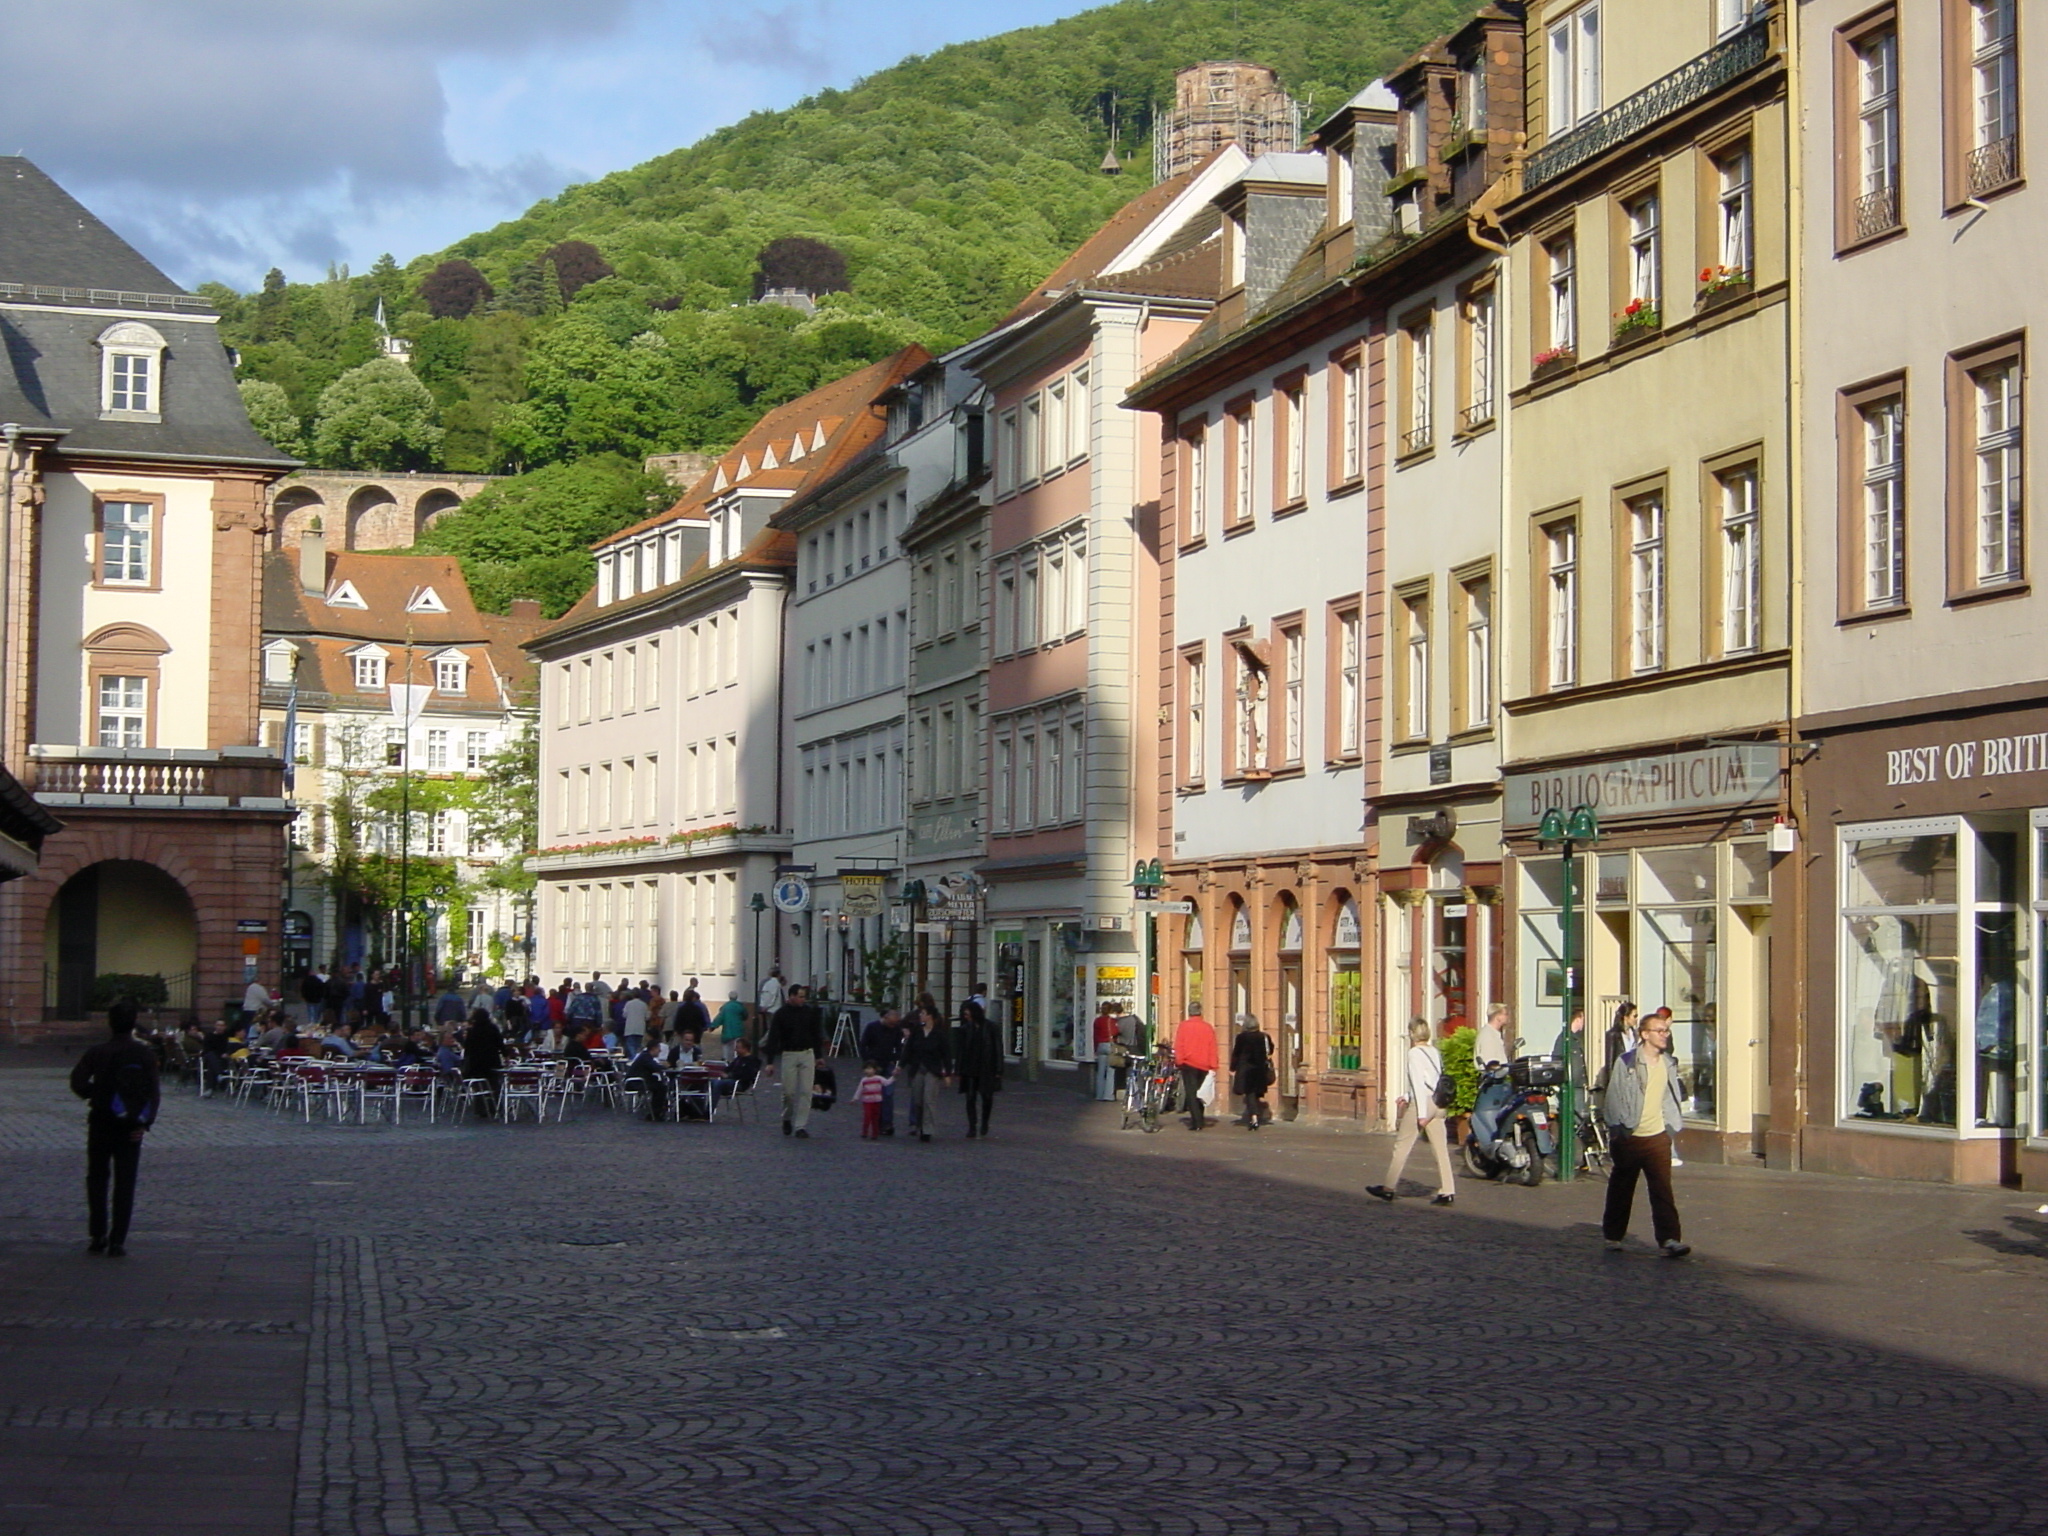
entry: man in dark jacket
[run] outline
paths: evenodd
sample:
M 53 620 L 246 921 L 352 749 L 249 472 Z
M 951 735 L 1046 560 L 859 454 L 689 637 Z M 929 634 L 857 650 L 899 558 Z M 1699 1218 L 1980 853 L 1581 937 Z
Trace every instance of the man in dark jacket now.
M 1255 1016 L 1248 1013 L 1238 1016 L 1239 1030 L 1232 1043 L 1230 1062 L 1234 1090 L 1242 1100 L 1243 1112 L 1237 1123 L 1255 1130 L 1271 1121 L 1271 1111 L 1265 1096 L 1274 1080 L 1274 1047 L 1272 1039 L 1259 1026 Z
M 765 1043 L 765 1054 L 774 1062 L 782 1084 L 783 1098 L 782 1133 L 806 1139 L 818 1059 L 828 1049 L 821 1012 L 810 1000 L 808 988 L 797 986 L 789 988 L 783 1003 L 771 1017 Z
M 1004 1051 L 1000 1029 L 988 1018 L 982 1006 L 970 1000 L 962 1005 L 959 1024 L 951 1048 L 960 1091 L 966 1098 L 969 1140 L 989 1135 L 989 1118 L 995 1096 L 1003 1087 Z
M 136 1007 L 124 998 L 114 1003 L 107 1016 L 112 1038 L 89 1049 L 75 1066 L 69 1083 L 75 1095 L 88 1102 L 88 1175 L 89 1251 L 116 1257 L 125 1255 L 125 1240 L 131 1219 L 142 1141 L 158 1110 L 160 1099 L 158 1070 L 154 1052 L 134 1038 Z M 112 1175 L 112 1210 L 109 1218 L 107 1186 Z
M 920 1006 L 903 1041 L 902 1070 L 907 1075 L 911 1104 L 912 1129 L 922 1142 L 930 1142 L 936 1125 L 936 1096 L 939 1084 L 953 1074 L 953 1056 L 950 1035 L 935 1008 Z
M 504 1036 L 486 1010 L 478 1009 L 471 1012 L 463 1040 L 462 1074 L 466 1080 L 486 1080 L 490 1085 L 489 1096 L 478 1105 L 479 1115 L 489 1119 L 494 1112 L 501 1084 L 505 1045 Z
M 883 1135 L 894 1136 L 895 1071 L 901 1055 L 904 1033 L 900 1011 L 887 1008 L 861 1032 L 859 1047 L 862 1062 L 873 1064 L 884 1081 L 880 1115 L 880 1128 Z

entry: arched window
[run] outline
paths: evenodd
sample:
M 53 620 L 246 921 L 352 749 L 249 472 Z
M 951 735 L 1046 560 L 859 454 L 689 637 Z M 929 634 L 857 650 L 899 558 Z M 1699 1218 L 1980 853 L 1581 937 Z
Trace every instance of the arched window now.
M 162 368 L 167 342 L 152 328 L 139 322 L 123 321 L 108 327 L 96 341 L 101 353 L 102 419 L 156 422 L 161 421 Z

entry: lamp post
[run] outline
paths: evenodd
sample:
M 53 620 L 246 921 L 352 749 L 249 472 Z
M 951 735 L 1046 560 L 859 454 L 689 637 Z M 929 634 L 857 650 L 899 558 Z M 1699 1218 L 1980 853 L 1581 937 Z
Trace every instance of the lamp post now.
M 762 893 L 756 892 L 750 898 L 749 909 L 753 916 L 753 964 L 750 984 L 757 999 L 761 982 L 760 969 L 761 947 L 761 920 L 769 905 Z
M 1136 863 L 1131 884 L 1145 921 L 1145 989 L 1144 1004 L 1145 1044 L 1148 1051 L 1156 1039 L 1157 1022 L 1154 1016 L 1154 1002 L 1156 975 L 1156 911 L 1151 904 L 1158 900 L 1166 883 L 1161 861 L 1153 859 Z
M 1538 826 L 1538 846 L 1560 845 L 1563 871 L 1561 948 L 1564 972 L 1564 1050 L 1561 1101 L 1558 1178 L 1562 1183 L 1574 1180 L 1577 1155 L 1577 1097 L 1573 1069 L 1574 1055 L 1583 1056 L 1583 1047 L 1574 1041 L 1569 1024 L 1581 1008 L 1582 921 L 1577 898 L 1577 855 L 1580 847 L 1596 844 L 1599 833 L 1596 812 L 1591 805 L 1582 803 L 1567 813 L 1556 807 L 1546 810 Z

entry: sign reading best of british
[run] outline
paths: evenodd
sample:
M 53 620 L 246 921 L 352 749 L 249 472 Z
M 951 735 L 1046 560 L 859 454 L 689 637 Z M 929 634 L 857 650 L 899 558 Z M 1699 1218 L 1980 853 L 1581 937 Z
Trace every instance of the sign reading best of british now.
M 1769 805 L 1775 801 L 1779 778 L 1779 751 L 1770 744 L 1742 744 L 1583 765 L 1549 772 L 1506 775 L 1504 782 L 1504 825 L 1510 829 L 1533 829 L 1551 808 L 1567 813 L 1581 805 L 1591 805 L 1603 821 Z

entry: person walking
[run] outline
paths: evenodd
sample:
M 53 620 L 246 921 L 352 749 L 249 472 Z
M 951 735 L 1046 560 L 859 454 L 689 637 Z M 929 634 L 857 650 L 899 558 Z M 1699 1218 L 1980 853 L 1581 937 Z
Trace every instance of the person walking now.
M 718 1038 L 722 1041 L 724 1059 L 730 1061 L 736 1056 L 738 1042 L 747 1036 L 748 1012 L 737 991 L 730 991 L 727 1000 L 721 1007 L 714 1021 Z
M 775 1014 L 785 1003 L 787 990 L 779 968 L 775 966 L 760 984 L 757 993 L 757 1006 L 764 1019 L 772 1019 Z
M 87 1102 L 87 1193 L 90 1252 L 123 1257 L 132 1215 L 142 1141 L 157 1115 L 161 1098 L 156 1053 L 135 1038 L 136 1006 L 123 997 L 107 1011 L 111 1038 L 88 1049 L 73 1069 L 70 1080 L 71 1092 Z M 108 1200 L 110 1174 L 112 1187 L 111 1213 Z
M 1098 1101 L 1112 1101 L 1117 1097 L 1114 1083 L 1118 1020 L 1106 1000 L 1093 1022 L 1092 1033 L 1094 1060 L 1094 1098 Z
M 1612 1161 L 1603 1216 L 1603 1234 L 1608 1250 L 1621 1250 L 1628 1231 L 1637 1181 L 1647 1183 L 1654 1239 L 1665 1256 L 1680 1259 L 1692 1250 L 1683 1240 L 1680 1219 L 1672 1189 L 1673 1139 L 1682 1124 L 1683 1111 L 1676 1065 L 1670 1054 L 1671 1021 L 1660 1012 L 1644 1019 L 1636 1046 L 1614 1062 L 1603 1102 L 1612 1144 Z
M 896 1071 L 902 1050 L 905 1031 L 900 1013 L 894 1009 L 886 1009 L 861 1032 L 859 1044 L 861 1058 L 875 1066 L 882 1084 L 877 1111 L 878 1135 L 893 1136 Z
M 929 1143 L 936 1127 L 936 1094 L 940 1082 L 951 1076 L 953 1069 L 951 1043 L 942 1020 L 934 1007 L 921 1007 L 917 1009 L 903 1046 L 901 1066 L 909 1092 L 911 1128 L 921 1142 Z
M 1260 1028 L 1255 1015 L 1240 1014 L 1230 1057 L 1233 1091 L 1241 1098 L 1243 1110 L 1237 1123 L 1253 1130 L 1271 1122 L 1272 1116 L 1265 1097 L 1275 1078 L 1273 1040 Z
M 1436 1092 L 1444 1073 L 1441 1053 L 1431 1041 L 1431 1027 L 1425 1019 L 1413 1019 L 1408 1030 L 1410 1045 L 1405 1064 L 1405 1094 L 1397 1099 L 1398 1131 L 1384 1184 L 1369 1186 L 1366 1192 L 1384 1201 L 1394 1201 L 1402 1173 L 1419 1136 L 1425 1136 L 1434 1152 L 1438 1176 L 1438 1190 L 1430 1203 L 1440 1206 L 1452 1206 L 1456 1194 L 1444 1122 L 1444 1108 L 1437 1103 Z
M 980 1005 L 970 1000 L 962 1003 L 953 1059 L 960 1092 L 965 1096 L 968 1122 L 967 1138 L 987 1137 L 993 1097 L 1002 1090 L 1005 1064 L 1001 1033 Z
M 810 1002 L 804 986 L 789 987 L 782 1003 L 770 1019 L 765 1044 L 765 1054 L 775 1063 L 783 1092 L 782 1134 L 807 1139 L 818 1058 L 827 1048 L 820 1011 Z
M 1181 1076 L 1184 1103 L 1189 1113 L 1190 1129 L 1197 1132 L 1205 1127 L 1204 1105 L 1200 1096 L 1205 1079 L 1218 1069 L 1219 1049 L 1214 1027 L 1203 1017 L 1201 1004 L 1191 1004 L 1188 1015 L 1176 1029 L 1173 1045 L 1175 1058 Z

